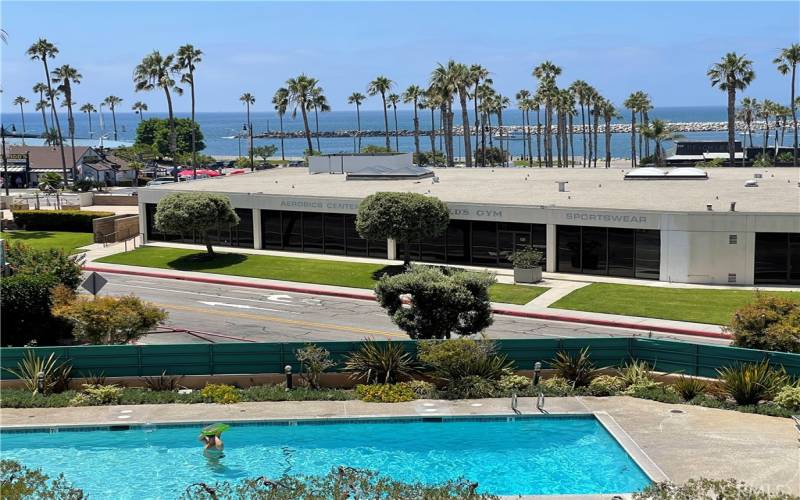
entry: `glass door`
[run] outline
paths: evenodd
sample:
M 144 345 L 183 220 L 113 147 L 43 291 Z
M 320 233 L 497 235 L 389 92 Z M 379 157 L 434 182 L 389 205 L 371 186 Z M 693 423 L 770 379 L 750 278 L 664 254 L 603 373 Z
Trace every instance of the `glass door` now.
M 521 231 L 498 231 L 498 242 L 499 264 L 503 266 L 510 266 L 509 258 L 512 253 L 525 247 L 531 245 L 531 236 L 529 232 Z

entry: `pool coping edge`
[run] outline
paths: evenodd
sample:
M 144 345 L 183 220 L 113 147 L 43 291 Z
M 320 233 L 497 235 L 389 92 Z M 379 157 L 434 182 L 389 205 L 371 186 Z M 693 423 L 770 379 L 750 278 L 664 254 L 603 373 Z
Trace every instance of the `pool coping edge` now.
M 596 419 L 616 441 L 647 476 L 654 482 L 661 482 L 670 480 L 669 476 L 665 473 L 617 422 L 610 414 L 604 411 L 594 411 L 592 413 Z

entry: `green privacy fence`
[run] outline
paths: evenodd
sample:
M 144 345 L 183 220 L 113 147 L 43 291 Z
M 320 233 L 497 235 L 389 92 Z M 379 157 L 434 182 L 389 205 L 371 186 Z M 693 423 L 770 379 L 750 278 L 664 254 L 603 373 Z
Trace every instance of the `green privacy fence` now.
M 53 353 L 62 360 L 70 363 L 76 376 L 102 373 L 108 377 L 158 375 L 165 371 L 169 374 L 194 375 L 280 373 L 288 363 L 296 371 L 300 368 L 295 353 L 304 343 L 223 343 L 219 344 L 187 344 L 99 346 L 45 347 L 32 348 L 37 355 L 45 357 Z M 542 361 L 545 367 L 558 351 L 576 352 L 588 346 L 593 362 L 602 367 L 618 365 L 632 359 L 648 361 L 657 371 L 714 377 L 717 369 L 743 362 L 757 362 L 765 360 L 776 366 L 783 366 L 792 376 L 800 376 L 800 355 L 739 348 L 640 338 L 566 338 L 562 339 L 511 339 L 498 341 L 500 351 L 517 364 L 517 369 L 531 369 L 535 361 Z M 359 348 L 362 342 L 319 342 L 315 344 L 329 350 L 336 362 L 341 362 L 347 354 Z M 14 369 L 29 348 L 1 348 L 0 353 L 0 367 Z M 400 341 L 405 349 L 413 354 L 417 344 L 413 341 Z M 16 378 L 3 369 L 0 375 L 4 380 Z

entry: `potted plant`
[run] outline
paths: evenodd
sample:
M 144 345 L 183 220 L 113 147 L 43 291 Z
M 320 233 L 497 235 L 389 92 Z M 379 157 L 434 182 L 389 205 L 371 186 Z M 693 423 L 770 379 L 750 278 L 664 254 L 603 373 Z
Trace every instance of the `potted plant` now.
M 531 246 L 525 246 L 511 254 L 508 259 L 513 263 L 514 273 L 514 279 L 515 283 L 535 283 L 541 281 L 542 277 L 542 270 L 541 265 L 544 259 L 543 253 L 539 250 Z

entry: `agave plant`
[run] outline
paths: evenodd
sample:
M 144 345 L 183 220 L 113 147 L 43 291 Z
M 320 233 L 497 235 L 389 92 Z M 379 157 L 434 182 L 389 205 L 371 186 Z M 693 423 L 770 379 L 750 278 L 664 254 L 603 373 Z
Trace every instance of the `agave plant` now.
M 758 363 L 747 363 L 730 366 L 717 370 L 726 394 L 732 398 L 740 405 L 757 405 L 759 401 L 772 399 L 778 390 L 789 382 L 790 378 L 783 369 L 773 369 L 767 361 Z
M 359 350 L 352 353 L 345 362 L 345 371 L 351 372 L 351 378 L 364 381 L 368 383 L 395 383 L 401 380 L 410 378 L 419 372 L 418 364 L 410 354 L 405 351 L 402 345 L 388 341 L 379 343 L 367 338 Z
M 156 376 L 142 378 L 147 388 L 153 391 L 173 391 L 179 388 L 179 383 L 183 378 L 183 376 L 171 376 L 166 374 L 166 369 L 160 375 Z
M 16 369 L 5 368 L 5 370 L 14 375 L 24 383 L 26 389 L 33 394 L 47 394 L 61 392 L 67 389 L 71 376 L 72 366 L 66 362 L 58 362 L 58 357 L 52 352 L 48 358 L 39 357 L 33 350 L 28 350 L 23 358 L 17 365 Z M 41 388 L 40 385 L 40 373 L 41 375 Z
M 707 392 L 709 388 L 708 384 L 704 381 L 693 377 L 688 377 L 681 375 L 673 384 L 672 386 L 685 401 L 690 401 L 696 397 Z
M 550 363 L 552 368 L 556 370 L 558 376 L 563 378 L 571 382 L 573 388 L 588 386 L 592 380 L 596 377 L 600 370 L 596 368 L 595 364 L 590 358 L 588 347 L 584 347 L 579 353 L 572 355 L 564 351 L 559 351 Z
M 652 381 L 653 379 L 651 372 L 653 368 L 645 361 L 633 360 L 629 362 L 626 362 L 618 371 L 618 375 L 622 380 L 626 386 L 638 385 L 645 384 Z

